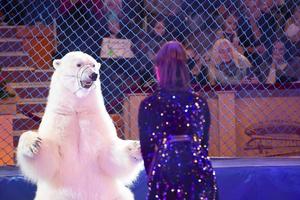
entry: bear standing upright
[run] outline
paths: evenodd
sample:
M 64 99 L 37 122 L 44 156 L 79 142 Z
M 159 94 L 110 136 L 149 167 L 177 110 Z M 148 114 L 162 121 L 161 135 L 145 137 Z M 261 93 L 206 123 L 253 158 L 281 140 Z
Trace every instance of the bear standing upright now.
M 55 69 L 51 79 L 50 89 L 46 109 L 37 133 L 33 131 L 24 132 L 20 138 L 17 150 L 17 160 L 21 170 L 28 179 L 37 184 L 37 190 L 35 200 L 133 200 L 133 195 L 129 189 L 125 186 L 136 178 L 141 167 L 141 162 L 140 147 L 137 141 L 122 140 L 117 137 L 116 130 L 112 121 L 105 107 L 98 77 L 100 65 L 90 56 L 82 52 L 70 52 L 61 59 L 54 60 L 53 65 Z

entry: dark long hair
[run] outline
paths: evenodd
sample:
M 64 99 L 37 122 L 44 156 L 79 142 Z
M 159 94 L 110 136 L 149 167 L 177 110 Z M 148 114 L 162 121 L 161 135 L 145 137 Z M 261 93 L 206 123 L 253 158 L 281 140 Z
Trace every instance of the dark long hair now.
M 188 67 L 186 63 L 187 57 L 186 59 L 186 54 L 185 50 L 183 46 L 180 42 L 174 41 L 166 42 L 158 52 L 156 58 L 156 74 L 158 81 L 159 86 L 161 89 L 174 90 L 186 90 L 190 89 L 190 75 Z

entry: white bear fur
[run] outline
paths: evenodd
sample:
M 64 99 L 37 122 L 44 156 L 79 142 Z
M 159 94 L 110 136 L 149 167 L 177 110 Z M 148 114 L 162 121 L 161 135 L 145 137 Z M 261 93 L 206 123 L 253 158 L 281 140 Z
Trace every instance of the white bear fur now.
M 79 70 L 78 63 L 84 65 L 95 66 L 94 71 L 98 74 L 100 64 L 95 61 L 91 56 L 81 52 L 70 52 L 61 59 L 55 60 L 53 64 L 56 69 L 51 80 L 50 88 L 47 105 L 45 111 L 42 121 L 37 132 L 30 131 L 23 133 L 20 138 L 17 150 L 17 160 L 21 170 L 28 179 L 37 184 L 37 190 L 35 200 L 130 200 L 134 199 L 132 192 L 125 186 L 135 179 L 141 167 L 141 162 L 140 147 L 137 141 L 122 140 L 118 138 L 114 125 L 105 107 L 101 91 L 99 78 L 90 89 L 80 88 L 77 79 Z

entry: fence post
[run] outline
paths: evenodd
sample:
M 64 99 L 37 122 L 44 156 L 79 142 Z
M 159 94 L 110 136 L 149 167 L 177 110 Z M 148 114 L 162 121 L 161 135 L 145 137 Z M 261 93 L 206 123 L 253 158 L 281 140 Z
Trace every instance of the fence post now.
M 138 116 L 139 106 L 141 102 L 147 95 L 142 93 L 138 93 L 140 94 L 129 94 L 125 100 L 124 101 L 123 111 L 124 129 L 125 138 L 127 139 L 131 139 L 135 140 L 139 139 L 138 119 Z
M 0 136 L 0 166 L 5 165 L 14 165 L 14 149 L 12 133 L 13 131 L 13 120 L 16 114 L 16 99 L 14 98 L 9 98 L 5 100 L 0 100 L 0 131 L 1 129 Z
M 220 156 L 230 156 L 228 157 L 236 156 L 237 151 L 236 134 L 236 125 L 235 100 L 235 96 L 236 92 L 234 91 L 219 91 L 218 93 L 217 91 L 218 101 L 218 121 L 219 121 L 218 125 L 220 145 Z

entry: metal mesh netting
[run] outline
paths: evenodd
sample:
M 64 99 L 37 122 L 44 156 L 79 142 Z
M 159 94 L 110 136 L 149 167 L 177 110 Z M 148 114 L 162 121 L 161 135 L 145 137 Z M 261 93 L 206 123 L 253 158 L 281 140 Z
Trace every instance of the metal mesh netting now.
M 210 155 L 215 156 L 264 156 L 299 155 L 300 149 L 300 94 L 299 90 L 300 70 L 300 3 L 296 0 L 228 0 L 224 1 L 164 0 L 65 0 L 57 1 L 1 0 L 0 15 L 0 152 L 0 165 L 14 164 L 14 152 L 19 137 L 24 131 L 37 129 L 45 107 L 51 75 L 53 71 L 52 64 L 53 59 L 60 58 L 68 52 L 78 50 L 88 53 L 101 63 L 100 77 L 105 104 L 117 128 L 119 136 L 125 139 L 138 139 L 137 112 L 140 101 L 156 89 L 153 62 L 156 53 L 163 43 L 170 40 L 178 40 L 183 43 L 188 54 L 188 66 L 190 70 L 194 89 L 204 95 L 208 100 L 212 121 L 210 132 Z

